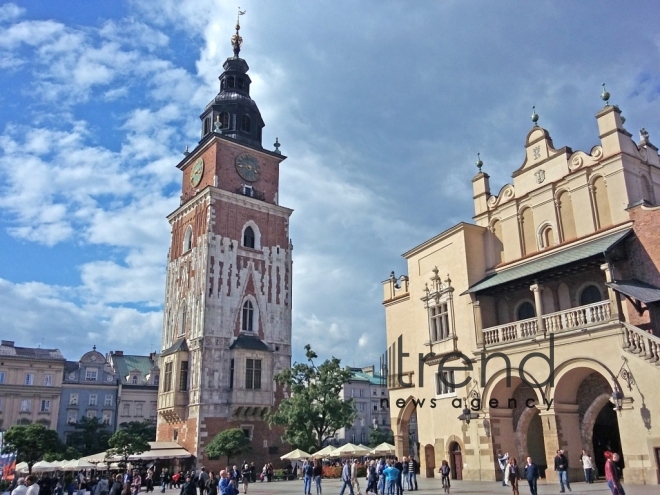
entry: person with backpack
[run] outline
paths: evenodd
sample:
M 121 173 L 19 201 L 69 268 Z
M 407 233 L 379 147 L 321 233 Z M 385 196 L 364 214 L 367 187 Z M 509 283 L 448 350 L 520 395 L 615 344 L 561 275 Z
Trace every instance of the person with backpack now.
M 313 475 L 313 467 L 311 461 L 306 461 L 303 465 L 302 469 L 303 479 L 303 483 L 304 481 L 303 487 L 304 495 L 311 495 L 311 486 Z
M 441 480 L 443 488 L 445 493 L 449 493 L 450 486 L 450 480 L 449 476 L 451 471 L 451 469 L 447 461 L 443 460 L 439 469 L 439 473 L 441 474 Z

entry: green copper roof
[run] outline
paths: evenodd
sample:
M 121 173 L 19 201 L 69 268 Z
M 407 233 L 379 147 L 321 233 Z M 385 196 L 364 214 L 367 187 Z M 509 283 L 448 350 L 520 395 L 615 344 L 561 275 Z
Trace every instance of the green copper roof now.
M 130 385 L 130 381 L 129 376 L 132 371 L 137 370 L 141 373 L 141 379 L 144 381 L 152 369 L 157 367 L 157 363 L 153 361 L 149 356 L 125 355 L 118 355 L 114 354 L 112 357 L 114 368 L 123 384 Z
M 386 378 L 379 374 L 375 372 L 373 376 L 371 374 L 360 371 L 351 370 L 352 372 L 351 382 L 369 382 L 370 384 L 380 386 L 380 385 L 384 386 L 386 383 Z
M 513 267 L 504 269 L 483 279 L 469 288 L 464 294 L 477 292 L 528 277 L 550 270 L 579 261 L 603 254 L 629 234 L 633 229 L 628 229 L 604 236 L 582 244 L 555 252 Z

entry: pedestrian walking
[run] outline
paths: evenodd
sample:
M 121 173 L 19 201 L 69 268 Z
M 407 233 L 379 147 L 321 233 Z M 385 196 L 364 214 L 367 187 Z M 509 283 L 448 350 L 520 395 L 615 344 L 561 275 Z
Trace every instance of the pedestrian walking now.
M 343 465 L 341 479 L 343 483 L 341 488 L 340 495 L 343 495 L 347 486 L 351 495 L 355 495 L 353 489 L 351 481 L 351 467 L 349 461 L 345 460 Z
M 160 476 L 160 487 L 161 487 L 160 491 L 161 493 L 165 493 L 169 478 L 167 468 L 162 468 Z
M 387 489 L 387 495 L 394 495 L 397 489 L 397 485 L 400 479 L 401 474 L 400 470 L 396 468 L 392 461 L 387 461 L 387 466 L 383 471 L 386 479 Z
M 501 450 L 498 450 L 497 459 L 498 457 L 498 463 L 500 467 L 502 474 L 502 483 L 501 481 L 502 486 L 506 486 L 506 479 L 505 472 L 507 465 L 509 457 L 508 453 L 504 454 L 503 455 Z
M 352 486 L 355 492 L 357 492 L 357 495 L 361 495 L 361 494 L 357 472 L 358 465 L 357 464 L 357 459 L 354 459 L 351 465 L 351 480 Z
M 533 462 L 532 458 L 528 456 L 526 460 L 526 464 L 524 470 L 526 480 L 527 479 L 530 489 L 531 495 L 538 495 L 537 488 L 537 483 L 540 473 L 537 465 Z
M 565 492 L 565 486 L 569 492 L 572 491 L 569 481 L 568 476 L 568 459 L 563 450 L 559 449 L 561 450 L 557 450 L 557 454 L 554 460 L 554 467 L 556 472 L 557 472 L 560 484 L 560 491 L 561 493 Z
M 197 477 L 197 484 L 199 491 L 199 495 L 204 495 L 206 490 L 206 482 L 207 482 L 209 478 L 208 474 L 205 469 L 205 467 L 201 467 L 201 469 Z
M 322 484 L 321 486 L 322 478 L 322 465 L 320 460 L 316 460 L 314 464 L 313 474 L 315 483 L 316 491 L 316 495 L 322 495 Z
M 305 461 L 302 467 L 303 483 L 303 487 L 304 495 L 311 495 L 311 487 L 313 476 L 313 466 L 311 462 Z
M 395 457 L 393 467 L 395 467 L 399 472 L 397 482 L 395 487 L 396 491 L 396 495 L 402 495 L 403 491 L 402 479 L 403 467 L 403 463 L 400 461 Z
M 581 456 L 580 460 L 582 465 L 585 477 L 585 482 L 589 484 L 593 483 L 593 461 L 591 456 L 583 449 L 581 452 Z
M 212 471 L 208 473 L 208 478 L 206 482 L 206 494 L 209 495 L 218 495 L 218 480 L 215 475 L 213 471 Z
M 619 454 L 606 451 L 604 454 L 606 459 L 605 466 L 605 476 L 607 484 L 611 491 L 612 495 L 626 495 L 620 481 L 620 474 L 619 469 L 616 463 L 619 461 Z
M 519 495 L 518 482 L 519 475 L 518 470 L 518 466 L 515 457 L 511 457 L 508 462 L 506 470 L 506 477 L 509 483 L 512 488 L 513 495 Z
M 407 487 L 408 490 L 411 490 L 409 477 L 408 474 L 409 470 L 409 466 L 407 457 L 403 456 L 401 463 L 402 465 L 401 469 L 402 483 L 402 491 L 403 489 L 403 483 L 405 483 Z
M 369 493 L 370 491 L 376 495 L 378 492 L 378 488 L 377 486 L 378 478 L 375 460 L 371 460 L 367 468 L 367 485 L 365 493 Z
M 109 495 L 121 495 L 123 487 L 123 477 L 121 474 L 117 474 L 114 478 L 114 480 L 111 487 L 110 486 Z
M 417 482 L 416 477 L 417 470 L 419 465 L 411 454 L 408 461 L 409 466 L 408 469 L 408 477 L 409 477 L 408 481 L 410 490 L 418 490 L 418 486 Z
M 243 464 L 241 471 L 241 478 L 243 489 L 243 494 L 247 494 L 248 490 L 249 483 L 251 482 L 251 471 L 250 467 L 246 461 Z
M 131 484 L 131 491 L 132 495 L 138 495 L 141 489 L 142 481 L 141 477 L 138 470 L 137 469 L 132 472 L 134 473 L 133 474 Z
M 381 457 L 376 470 L 378 477 L 378 493 L 381 495 L 385 495 L 386 485 L 386 478 L 384 472 L 384 470 L 387 466 L 385 459 Z
M 230 481 L 229 473 L 225 470 L 221 470 L 219 474 L 220 474 L 220 480 L 218 488 L 219 488 L 220 495 L 235 495 L 234 488 Z

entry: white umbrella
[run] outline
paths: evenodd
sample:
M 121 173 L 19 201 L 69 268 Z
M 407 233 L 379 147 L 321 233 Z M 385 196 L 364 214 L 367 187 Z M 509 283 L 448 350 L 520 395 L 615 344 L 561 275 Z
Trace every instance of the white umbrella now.
M 28 472 L 29 468 L 28 463 L 26 462 L 22 462 L 18 464 L 17 464 L 14 471 L 23 473 L 24 472 Z
M 369 454 L 369 450 L 358 446 L 351 443 L 348 443 L 338 448 L 333 452 L 333 456 L 361 456 Z
M 327 457 L 331 457 L 333 453 L 336 449 L 331 445 L 329 445 L 324 448 L 318 451 L 310 456 L 314 459 L 321 459 Z
M 94 464 L 83 459 L 79 459 L 77 460 L 73 460 L 66 463 L 61 468 L 62 470 L 69 471 L 75 471 L 91 469 L 95 469 L 95 464 Z
M 370 453 L 376 455 L 374 454 L 393 455 L 395 452 L 395 446 L 390 444 L 386 442 L 385 442 L 375 447 L 372 451 L 371 449 Z
M 53 470 L 53 467 L 51 463 L 42 460 L 36 463 L 32 466 L 32 471 L 35 472 L 44 472 Z
M 281 457 L 282 460 L 286 459 L 291 460 L 307 459 L 311 457 L 310 454 L 307 453 L 299 449 L 295 449 L 294 451 L 288 453 Z

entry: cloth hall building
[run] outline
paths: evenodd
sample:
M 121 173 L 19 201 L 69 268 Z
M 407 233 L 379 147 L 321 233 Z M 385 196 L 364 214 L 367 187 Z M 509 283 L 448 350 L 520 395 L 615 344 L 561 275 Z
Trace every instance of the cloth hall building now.
M 281 206 L 278 199 L 280 163 L 285 159 L 276 140 L 274 152 L 262 147 L 263 120 L 256 104 L 251 98 L 247 62 L 238 56 L 242 42 L 238 24 L 232 40 L 235 55 L 224 62 L 219 92 L 201 113 L 201 140 L 178 165 L 183 177 L 180 207 L 170 214 L 171 240 L 168 259 L 157 412 L 157 441 L 178 443 L 194 455 L 197 463 L 217 472 L 224 460 L 210 460 L 204 448 L 221 430 L 240 427 L 251 440 L 250 459 L 258 465 L 283 455 L 280 429 L 267 427 L 266 415 L 284 396 L 272 378 L 278 371 L 291 366 L 291 318 L 292 246 L 289 239 L 289 220 L 292 210 Z
M 512 173 L 512 181 L 495 194 L 489 188 L 489 176 L 480 170 L 473 179 L 474 223 L 461 223 L 404 253 L 409 274 L 397 277 L 394 273 L 383 283 L 388 347 L 388 382 L 397 455 L 401 456 L 416 451 L 409 439 L 410 423 L 416 423 L 422 475 L 435 477 L 442 460 L 449 460 L 455 479 L 500 480 L 497 451 L 507 452 L 521 463 L 530 454 L 549 481 L 555 480 L 554 453 L 561 448 L 568 454 L 571 479 L 583 479 L 579 451 L 589 451 L 602 475 L 606 449 L 622 453 L 625 482 L 651 485 L 659 483 L 660 443 L 660 269 L 660 159 L 644 128 L 637 143 L 625 128 L 620 109 L 608 104 L 595 115 L 600 140 L 587 152 L 555 147 L 548 131 L 535 124 L 526 137 L 522 164 Z

